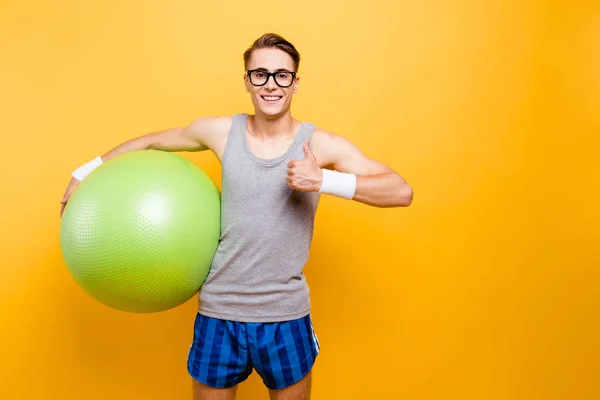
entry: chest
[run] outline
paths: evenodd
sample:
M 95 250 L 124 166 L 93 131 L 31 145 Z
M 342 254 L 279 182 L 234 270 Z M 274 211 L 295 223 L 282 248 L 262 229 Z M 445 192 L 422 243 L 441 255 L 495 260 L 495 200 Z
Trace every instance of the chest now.
M 269 139 L 265 140 L 256 138 L 250 135 L 246 135 L 246 143 L 248 148 L 256 157 L 267 160 L 279 158 L 286 153 L 294 143 L 294 137 L 275 139 Z

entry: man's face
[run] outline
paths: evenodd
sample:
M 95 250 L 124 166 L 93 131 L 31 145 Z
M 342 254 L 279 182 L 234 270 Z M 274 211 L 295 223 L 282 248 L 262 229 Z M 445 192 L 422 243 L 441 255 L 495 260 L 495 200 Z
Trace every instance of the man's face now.
M 248 71 L 252 71 L 249 78 L 247 73 L 244 78 L 246 88 L 250 95 L 256 111 L 268 117 L 277 117 L 287 112 L 290 108 L 292 97 L 297 90 L 299 78 L 292 75 L 295 70 L 294 62 L 290 56 L 282 50 L 270 48 L 255 50 L 252 54 L 248 66 Z M 269 76 L 268 73 L 276 73 L 275 76 Z

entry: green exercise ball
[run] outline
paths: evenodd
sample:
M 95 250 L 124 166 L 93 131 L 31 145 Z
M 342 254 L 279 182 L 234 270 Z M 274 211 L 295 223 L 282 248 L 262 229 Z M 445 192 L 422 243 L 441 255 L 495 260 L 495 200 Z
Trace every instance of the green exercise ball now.
M 71 197 L 63 213 L 60 229 L 60 246 L 67 268 L 80 287 L 92 297 L 111 308 L 127 312 L 148 313 L 169 310 L 186 302 L 198 292 L 207 276 L 220 239 L 220 192 L 213 182 L 202 170 L 186 159 L 173 153 L 154 150 L 140 150 L 120 155 L 99 166 L 82 181 Z

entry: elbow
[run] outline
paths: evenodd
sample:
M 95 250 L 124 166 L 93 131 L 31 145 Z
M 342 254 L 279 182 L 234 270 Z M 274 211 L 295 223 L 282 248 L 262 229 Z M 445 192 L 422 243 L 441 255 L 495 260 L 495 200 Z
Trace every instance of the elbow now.
M 412 204 L 413 196 L 413 191 L 411 186 L 406 183 L 403 184 L 405 185 L 401 185 L 398 190 L 396 205 L 398 207 L 407 207 L 411 205 Z
M 384 199 L 380 199 L 383 200 L 377 204 L 378 207 L 387 208 L 407 207 L 412 204 L 413 196 L 413 190 L 411 186 L 402 179 L 400 182 L 396 182 L 389 187 L 387 194 Z

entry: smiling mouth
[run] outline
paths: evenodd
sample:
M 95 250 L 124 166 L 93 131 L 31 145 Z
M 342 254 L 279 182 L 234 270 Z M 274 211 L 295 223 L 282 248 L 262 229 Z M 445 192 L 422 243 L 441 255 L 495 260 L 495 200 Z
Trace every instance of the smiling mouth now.
M 280 100 L 283 96 L 261 96 L 261 97 L 265 102 L 270 103 L 275 103 Z

